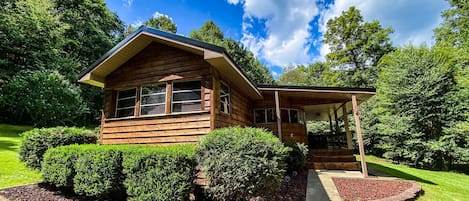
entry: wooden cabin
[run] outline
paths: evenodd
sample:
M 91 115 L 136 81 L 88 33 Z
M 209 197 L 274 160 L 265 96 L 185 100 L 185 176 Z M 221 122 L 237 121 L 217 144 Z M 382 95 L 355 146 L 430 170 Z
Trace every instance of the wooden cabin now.
M 194 143 L 213 129 L 231 126 L 243 126 L 262 127 L 271 131 L 283 141 L 309 143 L 306 122 L 310 120 L 324 119 L 337 122 L 340 117 L 345 116 L 351 111 L 352 107 L 374 95 L 375 89 L 324 87 L 283 86 L 255 86 L 222 47 L 217 46 L 144 26 L 127 37 L 94 63 L 80 75 L 79 82 L 103 88 L 105 97 L 101 127 L 101 144 L 169 144 Z M 345 148 L 352 149 L 352 136 L 346 122 L 344 137 Z

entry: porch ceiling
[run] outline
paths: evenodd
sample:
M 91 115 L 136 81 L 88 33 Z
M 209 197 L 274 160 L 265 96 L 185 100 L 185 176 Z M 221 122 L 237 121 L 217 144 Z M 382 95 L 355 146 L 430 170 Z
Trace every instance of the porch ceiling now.
M 352 102 L 351 104 L 352 95 L 356 96 L 359 103 L 363 102 L 375 95 L 375 89 L 363 88 L 350 88 L 328 87 L 279 86 L 260 86 L 259 88 L 263 94 L 269 95 L 275 93 L 273 92 L 278 91 L 281 98 L 288 99 L 291 105 L 299 106 L 303 108 L 306 114 L 306 120 L 329 120 L 329 115 L 334 116 L 334 111 L 337 111 L 338 118 L 342 116 L 342 106 L 346 106 L 346 111 L 349 112 L 352 110 Z

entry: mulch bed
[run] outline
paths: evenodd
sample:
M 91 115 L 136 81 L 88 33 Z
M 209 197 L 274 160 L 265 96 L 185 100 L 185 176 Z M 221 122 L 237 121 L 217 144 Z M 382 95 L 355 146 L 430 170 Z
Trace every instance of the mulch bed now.
M 9 188 L 0 190 L 0 197 L 3 196 L 9 200 L 24 201 L 90 201 L 95 200 L 89 197 L 79 196 L 70 191 L 62 191 L 53 186 L 43 183 L 39 183 L 37 184 L 33 184 Z M 264 198 L 258 198 L 258 200 L 281 201 L 304 201 L 306 197 L 307 175 L 307 171 L 304 171 L 295 176 L 290 176 L 290 182 L 283 181 L 279 191 L 272 195 Z
M 44 200 L 51 201 L 92 201 L 93 199 L 76 195 L 71 192 L 60 191 L 56 188 L 47 184 L 41 183 L 33 184 L 15 187 L 0 190 L 0 195 L 10 200 L 23 201 L 46 201 Z
M 347 201 L 362 200 L 409 200 L 415 198 L 419 194 L 421 190 L 421 186 L 414 182 L 395 180 L 362 179 L 358 178 L 332 178 L 341 198 Z
M 290 176 L 291 180 L 288 182 L 284 181 L 281 186 L 279 190 L 274 194 L 265 198 L 263 198 L 263 200 L 274 201 L 304 201 L 306 198 L 307 179 L 308 171 L 304 171 L 297 174 L 299 175 L 294 176 Z

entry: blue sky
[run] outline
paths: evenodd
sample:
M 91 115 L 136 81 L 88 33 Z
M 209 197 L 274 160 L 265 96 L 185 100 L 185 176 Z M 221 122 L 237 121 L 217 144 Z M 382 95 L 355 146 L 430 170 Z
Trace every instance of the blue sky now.
M 267 66 L 276 78 L 281 74 L 283 68 L 291 65 L 308 64 L 318 61 L 323 61 L 325 56 L 329 51 L 328 46 L 321 43 L 322 35 L 326 30 L 326 25 L 327 20 L 340 15 L 342 11 L 347 10 L 351 5 L 360 9 L 366 21 L 379 20 L 384 27 L 393 27 L 394 33 L 390 36 L 396 47 L 408 44 L 418 45 L 422 44 L 433 45 L 433 31 L 441 22 L 440 13 L 449 7 L 448 3 L 444 0 L 206 0 L 202 1 L 188 0 L 105 0 L 110 10 L 117 13 L 126 24 L 139 24 L 155 15 L 166 15 L 173 19 L 178 28 L 177 33 L 188 36 L 191 30 L 200 28 L 205 21 L 212 20 L 221 28 L 225 35 L 241 42 L 249 49 Z

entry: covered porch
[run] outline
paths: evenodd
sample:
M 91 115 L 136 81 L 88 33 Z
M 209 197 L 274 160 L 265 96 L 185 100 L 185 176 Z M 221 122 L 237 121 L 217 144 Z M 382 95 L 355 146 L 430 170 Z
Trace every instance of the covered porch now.
M 337 167 L 343 167 L 347 170 L 347 165 L 351 167 L 353 163 L 345 164 L 356 160 L 353 156 L 353 138 L 348 119 L 349 115 L 353 115 L 355 124 L 355 131 L 362 163 L 361 167 L 364 175 L 367 176 L 367 171 L 364 156 L 364 149 L 360 121 L 359 104 L 367 100 L 375 94 L 375 89 L 365 88 L 319 87 L 286 86 L 258 86 L 265 99 L 261 102 L 256 102 L 255 107 L 255 120 L 256 126 L 268 128 L 284 142 L 293 141 L 307 144 L 310 150 L 310 156 L 318 169 L 342 169 Z M 328 129 L 323 131 L 312 133 L 307 131 L 307 121 L 323 121 L 328 122 Z M 359 167 L 356 163 L 354 167 Z

